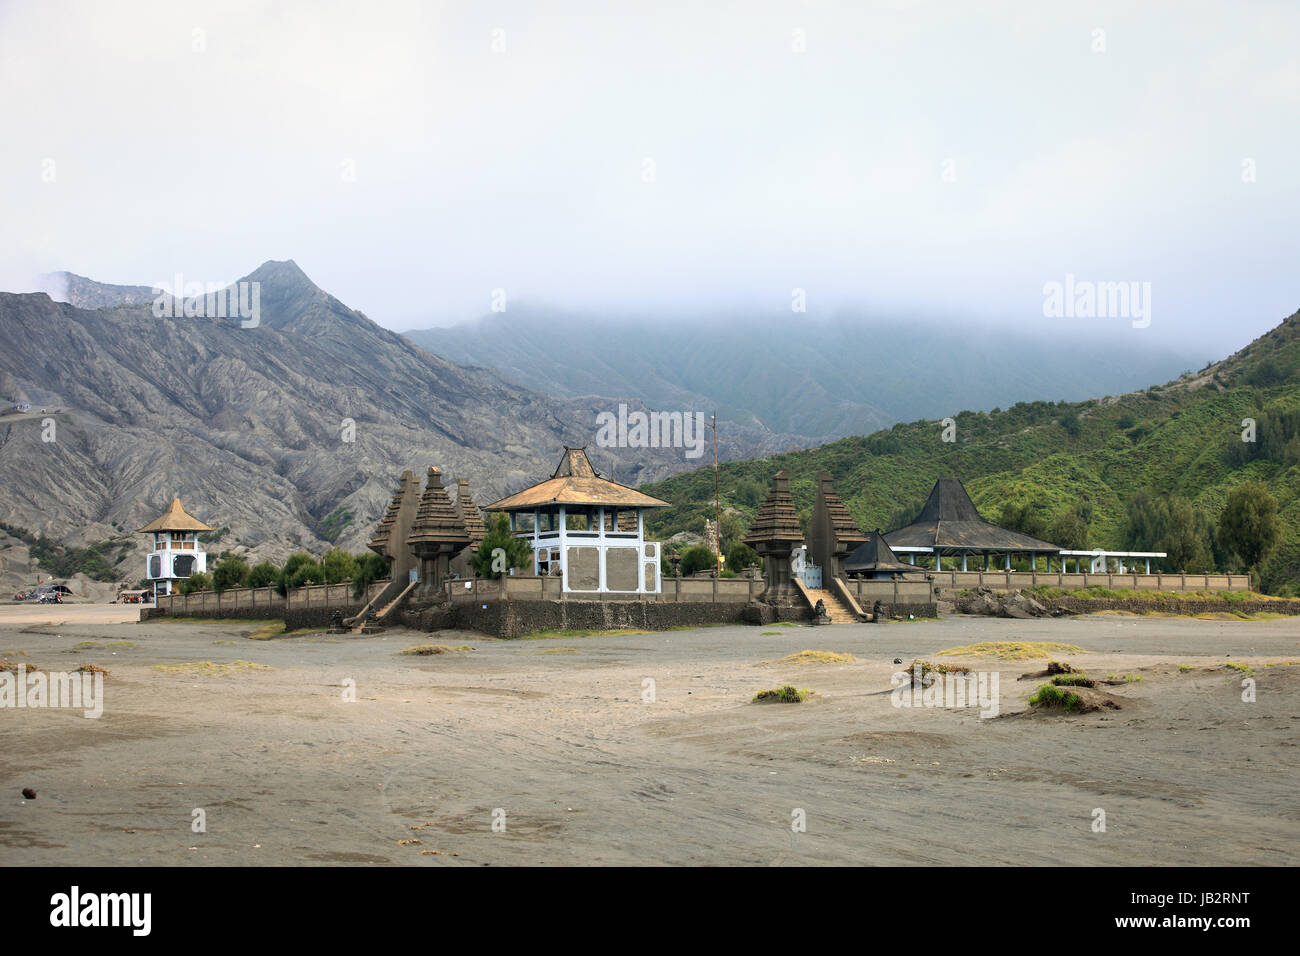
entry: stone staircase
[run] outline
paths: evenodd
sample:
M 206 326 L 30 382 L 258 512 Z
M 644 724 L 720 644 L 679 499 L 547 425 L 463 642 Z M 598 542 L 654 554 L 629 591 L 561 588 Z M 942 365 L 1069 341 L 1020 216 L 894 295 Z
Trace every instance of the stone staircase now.
M 807 588 L 806 593 L 813 607 L 819 599 L 823 602 L 833 624 L 853 623 L 857 620 L 854 614 L 828 589 L 815 589 Z

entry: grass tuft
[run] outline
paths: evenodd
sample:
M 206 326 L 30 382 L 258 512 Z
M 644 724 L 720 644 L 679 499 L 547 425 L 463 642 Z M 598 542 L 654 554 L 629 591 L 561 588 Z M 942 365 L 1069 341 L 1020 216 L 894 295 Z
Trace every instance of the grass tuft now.
M 853 654 L 818 650 L 804 650 L 774 661 L 763 661 L 762 664 L 840 664 L 857 662 L 857 658 Z
M 775 689 L 763 690 L 755 694 L 753 702 L 773 701 L 787 703 L 802 703 L 815 692 L 808 689 L 799 689 L 787 684 Z
M 954 647 L 939 651 L 938 656 L 964 656 L 987 657 L 1010 661 L 1020 661 L 1047 658 L 1054 654 L 1083 653 L 1083 648 L 1072 644 L 1053 642 L 999 641 L 1001 642 L 985 642 Z
M 1079 697 L 1075 694 L 1062 690 L 1050 684 L 1040 685 L 1037 691 L 1028 701 L 1030 706 L 1055 707 L 1068 711 L 1072 710 L 1079 705 Z

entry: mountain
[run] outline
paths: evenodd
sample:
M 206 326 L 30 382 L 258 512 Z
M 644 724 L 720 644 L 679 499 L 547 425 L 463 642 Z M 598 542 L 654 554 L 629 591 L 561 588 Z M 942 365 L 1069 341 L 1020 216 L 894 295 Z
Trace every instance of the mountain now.
M 1299 311 L 1234 355 L 1161 386 L 1085 402 L 1020 402 L 1008 409 L 955 414 L 955 442 L 944 442 L 942 424 L 935 420 L 912 421 L 868 436 L 847 438 L 805 451 L 723 465 L 720 471 L 721 504 L 750 519 L 776 471 L 785 469 L 801 517 L 812 511 L 817 474 L 829 471 L 844 502 L 863 529 L 898 527 L 916 512 L 938 477 L 960 477 L 985 516 L 997 520 L 1006 508 L 1021 509 L 1044 526 L 1085 500 L 1093 507 L 1088 547 L 1141 550 L 1122 538 L 1126 503 L 1145 488 L 1156 498 L 1185 497 L 1210 521 L 1215 521 L 1231 488 L 1248 479 L 1261 479 L 1277 499 L 1284 532 L 1278 550 L 1264 570 L 1264 587 L 1300 590 L 1300 316 Z M 712 469 L 702 469 L 643 486 L 643 491 L 674 503 L 651 519 L 650 530 L 665 538 L 683 530 L 699 533 L 713 512 L 714 480 Z M 1256 420 L 1256 442 L 1243 442 L 1244 419 Z
M 137 305 L 152 304 L 156 294 L 151 286 L 130 286 L 106 284 L 66 271 L 45 274 L 39 277 L 39 291 L 45 292 L 55 301 L 66 302 L 80 309 L 94 309 L 124 305 Z
M 533 309 L 524 306 L 451 327 L 407 332 L 412 342 L 456 362 L 493 367 L 513 381 L 560 396 L 604 395 L 616 398 L 634 395 L 655 408 L 717 410 L 722 421 L 802 436 L 804 446 L 869 432 L 920 416 L 942 418 L 962 408 L 988 409 L 1022 400 L 1083 399 L 1139 387 L 1201 364 L 1187 355 L 1150 345 L 1130 328 L 1068 327 L 1053 321 L 1007 330 L 964 324 L 880 319 L 849 311 L 827 321 L 796 315 L 742 317 L 731 315 L 612 320 Z
M 74 546 L 97 546 L 117 559 L 143 543 L 131 534 L 180 495 L 187 509 L 224 532 L 214 550 L 243 545 L 257 557 L 281 559 L 295 549 L 324 550 L 332 543 L 359 552 L 385 510 L 401 471 L 436 464 L 452 478 L 468 477 L 480 505 L 549 476 L 565 444 L 587 445 L 598 469 L 627 484 L 665 476 L 693 464 L 680 449 L 597 448 L 597 414 L 613 410 L 608 401 L 558 398 L 522 387 L 485 368 L 467 368 L 430 354 L 322 291 L 291 261 L 265 263 L 241 282 L 260 284 L 260 325 L 246 329 L 235 319 L 197 316 L 156 318 L 137 287 L 111 286 L 74 277 L 65 291 L 80 303 L 105 303 L 92 310 L 42 294 L 0 294 L 0 400 L 32 402 L 30 415 L 0 415 L 0 523 Z M 720 441 L 721 457 L 770 453 L 793 444 L 755 428 L 752 442 L 729 432 Z M 122 579 L 137 580 L 141 573 L 138 559 L 122 564 Z M 54 418 L 53 441 L 42 441 L 45 418 Z M 355 440 L 344 439 L 352 421 Z

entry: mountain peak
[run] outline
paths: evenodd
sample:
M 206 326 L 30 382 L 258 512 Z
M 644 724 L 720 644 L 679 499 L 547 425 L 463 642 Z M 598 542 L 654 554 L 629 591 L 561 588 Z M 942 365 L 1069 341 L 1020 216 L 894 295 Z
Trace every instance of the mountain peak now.
M 258 281 L 265 285 L 272 285 L 281 289 L 318 290 L 319 288 L 291 258 L 286 260 L 268 260 L 240 281 Z

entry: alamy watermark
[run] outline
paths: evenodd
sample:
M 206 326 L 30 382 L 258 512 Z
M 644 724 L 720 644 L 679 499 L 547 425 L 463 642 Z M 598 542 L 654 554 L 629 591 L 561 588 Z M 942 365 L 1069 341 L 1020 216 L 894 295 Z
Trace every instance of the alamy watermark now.
M 173 284 L 162 281 L 153 284 L 152 291 L 155 296 L 152 307 L 154 318 L 206 317 L 211 318 L 240 318 L 241 328 L 250 329 L 260 326 L 260 281 L 240 281 L 236 283 L 215 282 L 203 283 L 185 281 L 183 275 L 178 273 Z
M 1134 281 L 1108 282 L 1095 282 L 1087 280 L 1077 280 L 1073 274 L 1067 274 L 1064 283 L 1052 279 L 1043 285 L 1043 316 L 1050 318 L 1129 318 L 1133 328 L 1147 328 L 1151 323 L 1151 283 Z
M 596 443 L 599 447 L 640 448 L 685 448 L 685 458 L 700 458 L 704 452 L 706 426 L 703 412 L 629 412 L 626 403 L 620 403 L 617 414 L 611 411 L 599 412 L 596 418 L 598 428 Z
M 914 663 L 910 676 L 907 671 L 896 671 L 891 678 L 891 704 L 896 708 L 957 708 L 978 707 L 980 718 L 998 717 L 1000 703 L 999 692 L 999 672 L 951 672 L 943 673 L 926 669 L 919 661 Z
M 25 664 L 19 664 L 15 671 L 0 671 L 0 708 L 59 708 L 82 709 L 84 718 L 97 719 L 103 714 L 103 674 L 99 672 L 28 672 Z

